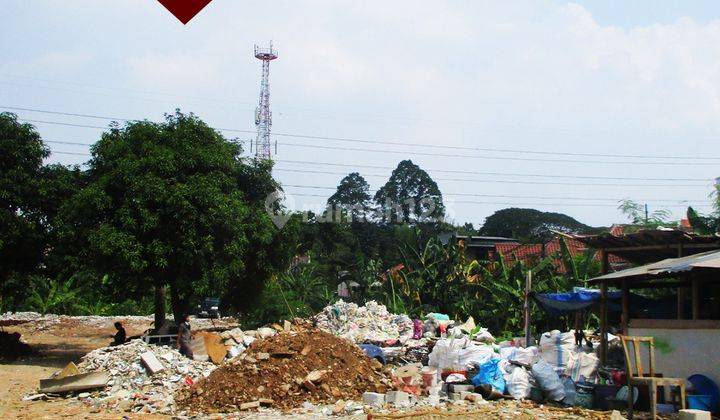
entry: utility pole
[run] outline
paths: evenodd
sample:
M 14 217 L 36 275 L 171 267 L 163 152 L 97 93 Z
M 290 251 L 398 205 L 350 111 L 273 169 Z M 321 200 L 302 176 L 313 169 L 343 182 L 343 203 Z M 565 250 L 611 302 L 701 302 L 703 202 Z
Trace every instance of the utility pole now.
M 647 202 L 644 206 L 645 216 L 645 224 L 647 224 L 649 220 L 649 215 Z
M 531 335 L 530 312 L 530 302 L 529 300 L 531 291 L 532 283 L 532 271 L 528 270 L 526 277 L 524 298 L 525 297 L 524 303 L 525 333 L 525 338 L 526 348 L 531 346 Z

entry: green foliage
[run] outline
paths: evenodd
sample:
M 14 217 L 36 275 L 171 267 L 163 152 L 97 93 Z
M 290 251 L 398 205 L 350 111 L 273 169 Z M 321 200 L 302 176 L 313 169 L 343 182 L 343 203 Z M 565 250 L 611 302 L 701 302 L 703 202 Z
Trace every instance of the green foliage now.
M 571 217 L 563 214 L 550 212 L 542 212 L 534 209 L 514 208 L 506 208 L 498 211 L 487 217 L 480 231 L 480 235 L 507 237 L 515 238 L 523 242 L 548 242 L 555 234 L 551 231 L 557 231 L 567 233 L 588 233 L 594 229 L 589 226 L 583 224 Z
M 343 178 L 338 186 L 336 191 L 327 201 L 328 206 L 335 206 L 344 209 L 349 213 L 353 220 L 364 220 L 368 215 L 370 208 L 370 202 L 369 185 L 365 179 L 357 172 L 353 172 Z
M 21 124 L 13 113 L 0 113 L 0 305 L 5 306 L 16 304 L 27 288 L 29 276 L 37 271 L 42 260 L 45 247 L 45 234 L 37 194 L 43 159 L 49 155 L 49 151 L 35 129 L 30 124 Z
M 402 160 L 392 173 L 387 183 L 376 192 L 374 199 L 380 214 L 380 218 L 384 223 L 403 222 L 410 223 L 425 222 L 442 219 L 445 213 L 445 209 L 442 200 L 442 195 L 436 183 L 426 172 L 409 160 Z
M 92 158 L 89 163 L 87 184 L 62 206 L 63 237 L 79 246 L 80 253 L 94 268 L 108 273 L 107 289 L 118 299 L 143 297 L 168 286 L 175 316 L 188 311 L 198 292 L 224 295 L 226 301 L 238 307 L 249 303 L 260 291 L 266 279 L 289 258 L 280 235 L 262 206 L 266 195 L 276 190 L 277 186 L 269 174 L 270 166 L 246 161 L 241 158 L 238 144 L 227 140 L 192 114 L 186 115 L 178 111 L 161 124 L 146 122 L 128 122 L 125 127 L 110 129 L 92 148 Z M 164 308 L 156 308 L 156 316 L 164 316 Z
M 634 225 L 636 229 L 654 229 L 660 227 L 675 227 L 675 224 L 668 221 L 671 213 L 668 209 L 656 209 L 651 212 L 647 211 L 646 206 L 632 200 L 627 199 L 621 201 L 618 208 L 629 220 Z
M 28 309 L 39 312 L 43 314 L 51 313 L 64 314 L 76 314 L 78 303 L 78 291 L 75 287 L 73 279 L 62 281 L 37 277 L 33 277 L 32 282 L 31 292 L 26 302 Z
M 695 233 L 707 235 L 711 235 L 720 232 L 720 216 L 716 214 L 706 215 L 702 215 L 696 211 L 692 207 L 688 207 L 687 212 L 687 218 Z

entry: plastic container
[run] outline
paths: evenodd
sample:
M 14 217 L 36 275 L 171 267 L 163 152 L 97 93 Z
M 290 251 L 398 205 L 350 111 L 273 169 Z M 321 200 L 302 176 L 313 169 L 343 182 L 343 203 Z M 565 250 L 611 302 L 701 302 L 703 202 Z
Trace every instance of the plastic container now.
M 687 395 L 688 409 L 696 409 L 706 411 L 712 411 L 712 397 L 709 395 Z
M 687 378 L 690 383 L 691 383 L 695 393 L 699 395 L 705 395 L 710 396 L 710 407 L 709 411 L 716 413 L 720 410 L 720 390 L 715 382 L 706 376 L 700 374 L 696 374 Z

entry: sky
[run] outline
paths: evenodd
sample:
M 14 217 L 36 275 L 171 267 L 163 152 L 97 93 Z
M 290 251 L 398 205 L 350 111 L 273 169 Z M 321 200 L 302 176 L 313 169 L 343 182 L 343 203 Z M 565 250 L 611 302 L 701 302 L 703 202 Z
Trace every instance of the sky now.
M 196 114 L 229 137 L 247 141 L 254 139 L 254 114 L 260 87 L 260 62 L 253 57 L 253 45 L 272 41 L 280 57 L 271 63 L 270 84 L 274 139 L 278 142 L 274 175 L 284 186 L 289 208 L 319 210 L 346 173 L 357 171 L 367 179 L 373 191 L 383 185 L 398 162 L 408 158 L 431 174 L 442 190 L 450 221 L 479 225 L 496 210 L 508 207 L 528 207 L 565 213 L 588 225 L 603 226 L 627 221 L 617 209 L 619 200 L 629 199 L 648 204 L 650 210 L 667 209 L 680 219 L 688 205 L 709 212 L 714 178 L 720 174 L 720 2 L 714 1 L 453 1 L 254 1 L 214 0 L 185 26 L 155 1 L 35 0 L 4 0 L 0 38 L 0 111 L 12 111 L 24 120 L 32 120 L 54 154 L 47 161 L 78 165 L 88 159 L 88 145 L 98 140 L 111 118 L 160 120 L 176 108 Z

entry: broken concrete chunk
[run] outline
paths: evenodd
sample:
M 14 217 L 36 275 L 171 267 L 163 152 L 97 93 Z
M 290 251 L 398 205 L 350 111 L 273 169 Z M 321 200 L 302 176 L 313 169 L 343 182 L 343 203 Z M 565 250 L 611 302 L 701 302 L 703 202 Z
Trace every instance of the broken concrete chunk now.
M 80 374 L 80 372 L 76 365 L 71 361 L 59 372 L 55 378 L 58 379 L 64 378 L 64 377 L 76 375 Z
M 327 371 L 323 370 L 315 370 L 311 372 L 306 376 L 305 381 L 313 382 L 317 382 L 321 381 L 324 377 L 326 375 Z
M 99 388 L 104 388 L 110 379 L 109 373 L 104 372 L 91 372 L 91 373 L 69 376 L 58 379 L 46 379 L 40 380 L 39 393 L 61 393 Z
M 247 410 L 251 409 L 258 408 L 260 407 L 261 403 L 260 401 L 254 401 L 252 402 L 242 403 L 239 408 L 241 410 Z
M 378 407 L 382 407 L 385 402 L 385 394 L 370 392 L 364 392 L 362 398 L 363 400 L 363 404 L 370 406 Z
M 163 370 L 165 368 L 152 351 L 147 351 L 140 355 L 141 360 L 150 373 L 153 374 L 157 373 Z
M 397 406 L 407 406 L 410 402 L 408 393 L 403 391 L 389 391 L 385 397 L 387 403 L 395 404 L 393 405 Z

